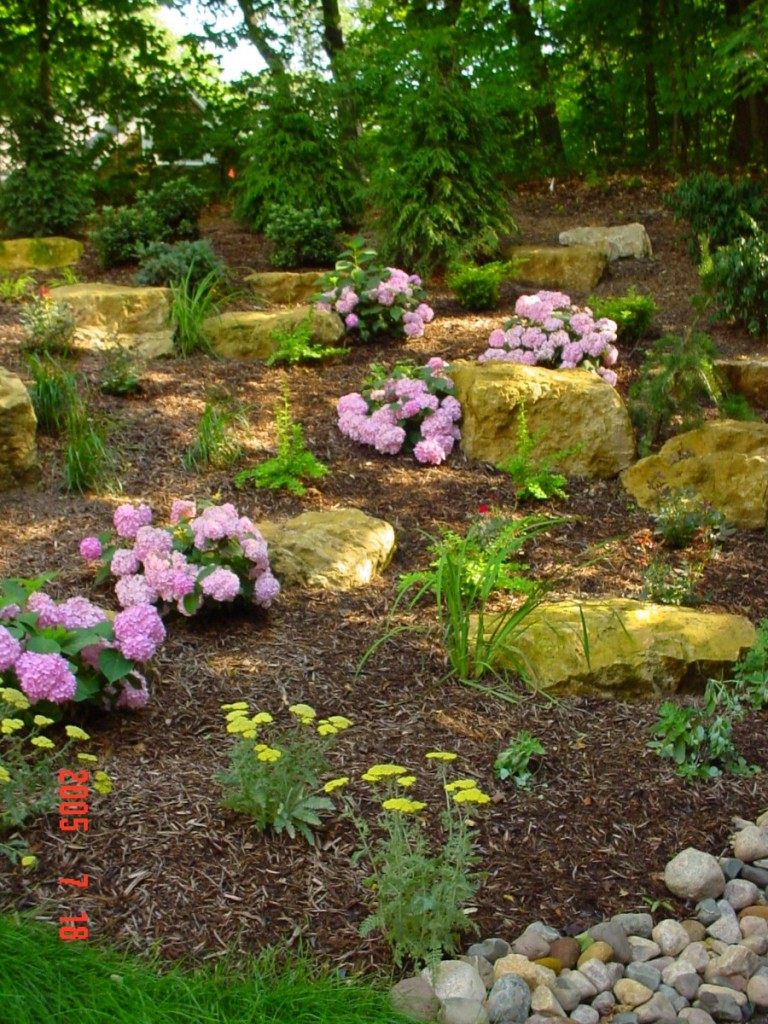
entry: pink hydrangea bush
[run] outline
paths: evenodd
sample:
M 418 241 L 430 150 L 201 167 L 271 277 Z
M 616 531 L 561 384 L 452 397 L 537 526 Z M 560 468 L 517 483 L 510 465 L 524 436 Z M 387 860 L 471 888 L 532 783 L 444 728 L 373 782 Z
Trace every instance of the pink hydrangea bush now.
M 418 276 L 393 267 L 383 267 L 377 263 L 377 252 L 365 247 L 363 238 L 351 240 L 349 247 L 335 264 L 335 270 L 323 276 L 319 281 L 320 294 L 315 308 L 337 313 L 342 319 L 348 332 L 358 334 L 364 341 L 381 334 L 413 338 L 422 337 L 425 326 L 434 318 L 434 312 L 426 302 L 421 280 Z
M 45 581 L 8 580 L 0 582 L 0 685 L 20 689 L 36 709 L 85 701 L 107 708 L 139 708 L 145 705 L 149 696 L 146 679 L 136 666 L 149 662 L 165 638 L 165 626 L 153 605 L 144 604 L 110 617 L 106 611 L 86 598 L 76 597 L 58 602 L 39 588 Z
M 569 295 L 559 292 L 541 291 L 533 295 L 520 296 L 515 307 L 515 315 L 503 327 L 492 332 L 489 339 L 489 347 L 478 358 L 478 362 L 499 361 L 561 369 L 585 368 L 597 372 L 609 385 L 616 386 L 617 376 L 613 369 L 618 357 L 618 350 L 615 345 L 617 334 L 617 323 L 607 318 L 595 319 L 590 308 L 572 305 Z
M 79 551 L 86 560 L 101 563 L 96 582 L 114 577 L 117 601 L 123 609 L 153 605 L 163 613 L 175 607 L 182 615 L 192 616 L 205 605 L 230 603 L 241 597 L 267 609 L 280 592 L 280 586 L 270 569 L 266 540 L 249 519 L 240 515 L 232 504 L 208 505 L 199 510 L 193 501 L 176 500 L 172 506 L 169 525 L 160 527 L 152 525 L 153 514 L 148 505 L 121 505 L 114 511 L 113 522 L 116 538 L 111 533 L 83 538 Z
M 445 373 L 447 364 L 437 356 L 420 368 L 405 363 L 397 364 L 389 374 L 380 366 L 372 366 L 372 373 L 361 393 L 349 393 L 337 402 L 338 426 L 344 435 L 360 443 L 373 446 L 379 453 L 395 455 L 403 451 L 412 452 L 417 461 L 423 464 L 436 465 L 442 463 L 452 450 L 460 435 L 458 424 L 461 417 L 461 405 L 451 393 L 454 383 Z

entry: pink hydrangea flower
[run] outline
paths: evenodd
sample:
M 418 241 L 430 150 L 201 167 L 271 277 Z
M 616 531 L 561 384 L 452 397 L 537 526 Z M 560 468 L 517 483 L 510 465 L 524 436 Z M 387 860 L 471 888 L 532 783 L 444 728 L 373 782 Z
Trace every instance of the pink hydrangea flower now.
M 147 525 L 139 528 L 135 537 L 134 552 L 139 561 L 144 561 L 149 554 L 168 554 L 173 548 L 173 539 L 168 530 Z
M 156 608 L 150 604 L 138 604 L 127 608 L 116 615 L 113 624 L 115 638 L 122 654 L 127 658 L 141 662 L 145 661 L 153 656 L 159 644 L 165 639 L 166 633 L 165 627 Z
M 134 538 L 141 527 L 149 525 L 152 520 L 152 512 L 150 507 L 144 503 L 136 507 L 129 504 L 124 504 L 117 507 L 113 515 L 113 524 L 119 537 Z
M 132 548 L 118 548 L 113 554 L 110 566 L 111 573 L 116 576 L 122 576 L 131 575 L 137 573 L 140 567 L 140 562 L 135 552 Z
M 81 540 L 79 547 L 79 553 L 86 561 L 93 561 L 99 559 L 102 554 L 102 545 L 98 538 L 94 536 L 87 536 Z
M 115 595 L 122 608 L 128 608 L 139 605 L 153 604 L 157 601 L 159 596 L 156 591 L 152 589 L 143 575 L 139 574 L 122 576 L 117 582 L 115 588 Z
M 360 321 L 357 315 L 353 313 L 349 313 L 345 318 L 345 326 L 351 330 L 356 329 L 359 325 Z
M 32 703 L 41 700 L 46 700 L 59 704 L 63 703 L 74 698 L 77 682 L 69 663 L 64 657 L 56 653 L 41 654 L 27 651 L 20 655 L 14 667 L 21 689 Z
M 201 580 L 200 585 L 202 592 L 207 596 L 217 601 L 222 602 L 233 601 L 240 591 L 240 582 L 238 576 L 230 570 L 219 566 Z
M 38 613 L 37 626 L 44 628 L 55 628 L 59 623 L 59 618 L 58 607 L 53 599 L 48 595 L 41 591 L 31 594 L 27 600 L 26 605 L 28 610 Z
M 120 681 L 120 689 L 115 704 L 115 708 L 125 708 L 129 710 L 138 710 L 143 708 L 147 705 L 149 698 L 149 693 L 146 679 L 139 672 L 133 672 L 129 677 Z
M 274 599 L 280 594 L 280 585 L 278 581 L 270 571 L 266 571 L 257 579 L 254 585 L 253 598 L 256 603 L 265 608 L 269 607 Z
M 14 636 L 4 627 L 0 625 L 0 672 L 3 672 L 14 666 L 22 652 L 21 646 Z
M 445 448 L 441 445 L 439 441 L 434 439 L 418 441 L 414 448 L 414 455 L 417 461 L 423 464 L 434 465 L 440 464 L 445 460 L 446 454 Z
M 194 518 L 197 512 L 196 503 L 190 500 L 176 499 L 172 504 L 170 515 L 170 524 L 177 525 L 181 519 L 188 520 Z
M 84 597 L 73 597 L 58 605 L 58 613 L 59 625 L 71 630 L 91 627 L 108 619 L 105 611 Z
M 0 621 L 4 620 L 8 621 L 17 617 L 21 612 L 20 606 L 14 603 L 10 603 L 0 607 Z

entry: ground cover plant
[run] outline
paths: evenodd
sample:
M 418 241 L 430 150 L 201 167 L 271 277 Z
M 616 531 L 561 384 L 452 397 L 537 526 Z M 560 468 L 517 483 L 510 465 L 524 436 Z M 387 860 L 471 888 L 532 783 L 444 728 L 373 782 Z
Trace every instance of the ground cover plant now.
M 257 830 L 246 814 L 221 806 L 216 774 L 227 772 L 230 737 L 222 726 L 221 705 L 243 700 L 283 722 L 291 705 L 310 705 L 322 720 L 341 713 L 355 724 L 334 738 L 332 769 L 319 785 L 349 775 L 349 793 L 372 830 L 372 841 L 386 838 L 376 806 L 360 777 L 374 764 L 424 765 L 424 751 L 452 751 L 490 801 L 477 809 L 473 846 L 481 881 L 468 903 L 481 934 L 513 937 L 534 919 L 579 930 L 614 912 L 645 908 L 647 899 L 669 902 L 676 918 L 688 915 L 657 878 L 667 859 L 690 845 L 716 853 L 727 848 L 732 813 L 754 816 L 765 807 L 766 709 L 761 699 L 730 720 L 736 754 L 763 774 L 681 779 L 675 761 L 647 748 L 662 701 L 630 702 L 583 696 L 548 703 L 510 674 L 462 682 L 450 659 L 463 648 L 446 646 L 433 595 L 398 609 L 391 625 L 406 628 L 359 663 L 382 633 L 402 576 L 427 571 L 438 556 L 429 547 L 447 531 L 463 540 L 473 524 L 489 517 L 518 523 L 525 513 L 568 519 L 564 526 L 535 534 L 505 562 L 508 577 L 550 587 L 548 597 L 640 595 L 648 552 L 661 551 L 674 560 L 698 549 L 670 549 L 653 533 L 654 517 L 631 501 L 617 480 L 568 480 L 568 498 L 517 508 L 515 482 L 489 464 L 469 462 L 458 448 L 440 465 L 418 465 L 409 455 L 382 455 L 343 436 L 337 427 L 337 399 L 360 389 L 372 362 L 390 368 L 407 357 L 415 366 L 477 358 L 493 329 L 513 316 L 520 289 L 503 284 L 498 312 L 480 315 L 463 312 L 438 278 L 425 286 L 425 300 L 436 313 L 423 335 L 395 340 L 374 335 L 339 361 L 269 367 L 260 361 L 216 360 L 195 349 L 184 359 L 152 360 L 142 367 L 142 391 L 129 400 L 99 392 L 102 354 L 76 342 L 77 372 L 89 380 L 92 411 L 120 423 L 110 440 L 120 451 L 122 492 L 67 493 L 61 467 L 62 439 L 39 433 L 41 489 L 4 494 L 0 576 L 30 578 L 56 570 L 46 590 L 58 604 L 80 594 L 112 612 L 120 612 L 111 586 L 94 583 L 94 565 L 78 557 L 81 540 L 108 531 L 117 507 L 149 505 L 164 530 L 176 500 L 231 504 L 255 525 L 353 506 L 394 525 L 398 544 L 388 569 L 368 585 L 345 592 L 285 587 L 267 611 L 239 601 L 164 620 L 167 635 L 152 660 L 149 701 L 143 710 L 81 711 L 91 745 L 113 782 L 113 793 L 93 810 L 90 830 L 76 842 L 58 830 L 56 814 L 26 822 L 22 833 L 36 870 L 2 859 L 0 882 L 6 911 L 24 907 L 53 924 L 75 905 L 56 880 L 89 872 L 92 885 L 77 894 L 76 908 L 88 914 L 91 938 L 77 950 L 61 944 L 62 955 L 90 955 L 101 938 L 138 952 L 156 947 L 163 968 L 186 956 L 195 964 L 274 945 L 312 947 L 322 961 L 348 976 L 360 967 L 389 976 L 393 951 L 379 927 L 361 936 L 360 925 L 375 911 L 368 864 L 352 860 L 361 843 L 353 821 L 341 813 L 342 788 L 315 828 L 313 847 L 301 836 Z M 664 179 L 629 189 L 607 178 L 600 189 L 573 182 L 522 187 L 511 208 L 526 240 L 538 245 L 577 223 L 611 223 L 651 208 L 655 261 L 619 261 L 596 294 L 625 296 L 631 287 L 657 302 L 659 327 L 681 338 L 691 323 L 690 299 L 700 290 L 698 272 L 685 251 L 685 229 L 661 203 Z M 225 467 L 186 472 L 180 458 L 198 424 L 205 395 L 225 391 L 248 412 L 250 451 L 275 452 L 275 412 L 284 379 L 289 383 L 291 416 L 312 453 L 332 471 L 306 483 L 305 493 L 235 486 L 236 471 Z M 710 610 L 740 612 L 756 623 L 768 616 L 768 602 L 760 568 L 768 559 L 766 531 L 738 530 L 708 558 L 697 587 Z M 213 211 L 202 220 L 202 232 L 230 267 L 267 269 L 269 246 Z M 494 760 L 526 731 L 546 750 L 534 785 L 524 788 L 496 777 Z M 0 311 L 0 364 L 30 383 L 16 305 L 6 302 Z M 631 356 L 618 338 L 617 388 L 623 398 L 641 370 L 650 339 L 642 338 Z M 755 351 L 744 327 L 717 323 L 710 336 L 720 354 Z M 487 615 L 524 604 L 526 593 L 503 587 L 487 594 Z M 430 853 L 440 852 L 441 831 L 433 815 L 418 812 Z M 765 650 L 742 670 L 759 697 Z M 89 281 L 102 276 L 90 246 L 77 274 Z M 99 972 L 124 976 L 122 999 L 133 992 L 133 975 L 123 965 Z M 701 696 L 687 696 L 679 705 L 704 708 Z M 110 272 L 106 280 L 126 281 L 132 270 Z M 704 418 L 717 416 L 714 407 L 701 403 Z M 418 787 L 401 796 L 422 802 Z

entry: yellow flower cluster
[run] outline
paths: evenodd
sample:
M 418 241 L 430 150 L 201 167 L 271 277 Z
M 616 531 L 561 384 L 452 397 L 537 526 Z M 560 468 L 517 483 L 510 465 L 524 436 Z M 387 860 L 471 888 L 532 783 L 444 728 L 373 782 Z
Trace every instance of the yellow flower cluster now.
M 388 778 L 405 775 L 407 775 L 407 769 L 400 765 L 384 763 L 385 764 L 376 764 L 372 766 L 361 776 L 364 781 L 375 783 L 381 782 Z
M 270 747 L 266 744 L 260 743 L 253 748 L 257 755 L 258 760 L 266 763 L 270 763 L 278 760 L 282 756 L 282 752 L 279 749 Z
M 20 690 L 9 687 L 4 687 L 0 689 L 0 699 L 19 710 L 23 711 L 29 709 L 30 705 L 28 699 Z
M 453 800 L 459 804 L 463 803 L 486 804 L 490 802 L 490 796 L 476 787 L 459 790 L 453 794 Z
M 317 716 L 315 709 L 308 705 L 299 703 L 289 706 L 289 712 L 299 718 L 302 725 L 310 725 Z
M 24 723 L 21 719 L 3 718 L 0 724 L 0 731 L 2 734 L 9 735 L 23 728 Z
M 350 782 L 349 777 L 345 776 L 329 780 L 323 787 L 325 793 L 329 794 L 345 786 Z
M 255 739 L 258 726 L 271 724 L 275 720 L 270 713 L 263 711 L 258 712 L 249 718 L 249 704 L 243 700 L 221 705 L 221 710 L 226 711 L 227 731 L 231 734 L 240 734 L 245 739 Z M 317 733 L 321 736 L 331 736 L 352 726 L 352 722 L 347 718 L 340 715 L 333 715 L 317 721 Z M 287 709 L 304 725 L 311 725 L 317 717 L 316 711 L 308 704 L 294 704 Z
M 385 800 L 381 806 L 386 810 L 407 814 L 415 814 L 427 807 L 426 803 L 405 798 L 400 797 Z
M 443 751 L 432 751 L 425 755 L 426 759 L 447 762 L 455 761 L 458 755 L 456 753 Z

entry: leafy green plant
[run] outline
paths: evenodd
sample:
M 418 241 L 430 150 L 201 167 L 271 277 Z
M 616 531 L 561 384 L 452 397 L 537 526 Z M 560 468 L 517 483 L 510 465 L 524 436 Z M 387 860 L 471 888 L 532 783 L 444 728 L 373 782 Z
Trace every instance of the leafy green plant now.
M 181 241 L 174 244 L 157 240 L 138 247 L 139 269 L 134 279 L 137 285 L 152 286 L 179 286 L 186 281 L 188 287 L 194 289 L 204 278 L 211 277 L 217 285 L 226 279 L 226 270 L 224 261 L 217 257 L 210 243 L 206 239 L 196 241 Z
M 207 200 L 206 191 L 183 176 L 175 176 L 172 180 L 164 182 L 159 186 L 139 195 L 137 204 L 140 208 L 153 214 L 162 225 L 162 237 L 168 240 L 196 239 L 199 233 L 198 222 Z
M 745 325 L 750 334 L 756 338 L 768 334 L 768 231 L 762 229 L 752 218 L 748 218 L 742 236 L 716 250 L 712 255 L 705 245 L 701 269 L 702 282 L 706 291 L 712 296 L 716 314 L 721 319 L 732 319 Z
M 495 468 L 511 476 L 515 489 L 515 496 L 518 501 L 533 500 L 545 501 L 554 498 L 566 499 L 568 495 L 564 489 L 567 482 L 566 477 L 552 470 L 553 466 L 578 453 L 583 448 L 583 444 L 558 451 L 538 459 L 533 454 L 547 430 L 537 431 L 533 436 L 528 433 L 526 408 L 522 405 L 518 408 L 517 421 L 516 452 Z
M 591 296 L 586 304 L 592 309 L 596 318 L 607 318 L 615 322 L 618 328 L 618 342 L 623 345 L 634 346 L 648 334 L 659 308 L 652 296 L 641 294 L 632 286 L 624 296 Z
M 540 740 L 527 730 L 520 730 L 510 741 L 508 745 L 499 753 L 494 762 L 494 772 L 499 779 L 503 781 L 511 779 L 518 788 L 527 789 L 533 784 L 538 770 L 537 758 L 544 756 L 546 752 L 544 747 Z
M 284 363 L 291 365 L 314 362 L 336 356 L 348 355 L 349 349 L 342 347 L 331 347 L 325 346 L 312 340 L 312 318 L 310 314 L 293 328 L 276 329 L 270 336 L 277 344 L 276 348 L 265 361 L 267 366 Z
M 631 418 L 637 432 L 638 450 L 641 455 L 647 455 L 674 427 L 684 431 L 700 425 L 703 420 L 701 402 L 708 402 L 719 407 L 723 397 L 723 384 L 715 365 L 718 353 L 710 338 L 704 333 L 692 330 L 681 336 L 668 334 L 659 339 L 648 349 L 638 378 L 630 387 L 628 405 Z
M 242 471 L 235 476 L 235 486 L 239 488 L 250 482 L 258 488 L 279 490 L 283 488 L 295 495 L 302 495 L 306 490 L 303 481 L 323 478 L 330 471 L 306 447 L 302 426 L 293 422 L 291 417 L 288 391 L 286 386 L 283 391 L 283 400 L 275 415 L 277 439 L 277 453 L 274 457 L 259 465 Z
M 48 154 L 10 172 L 0 188 L 0 221 L 8 238 L 61 236 L 67 236 L 77 232 L 92 207 L 92 181 L 72 156 L 61 151 Z
M 211 354 L 211 347 L 203 326 L 206 319 L 217 314 L 219 310 L 218 288 L 219 274 L 218 270 L 212 270 L 197 282 L 193 284 L 194 265 L 191 265 L 181 283 L 171 286 L 171 297 L 170 314 L 174 329 L 174 340 L 179 352 L 184 359 L 198 351 Z
M 760 417 L 752 408 L 744 395 L 735 393 L 733 394 L 724 394 L 722 400 L 719 405 L 719 411 L 722 418 L 743 421 L 759 421 Z
M 706 171 L 680 180 L 665 201 L 672 211 L 676 221 L 685 220 L 689 225 L 688 247 L 692 258 L 697 259 L 701 255 L 700 242 L 703 235 L 714 250 L 733 242 L 741 235 L 746 227 L 745 215 L 759 220 L 766 215 L 766 205 L 758 187 L 747 178 L 736 182 Z
M 66 437 L 63 444 L 64 478 L 67 491 L 82 494 L 88 491 L 119 493 L 120 483 L 117 473 L 118 459 L 116 451 L 107 444 L 108 426 L 104 421 L 97 420 L 90 414 L 86 400 L 82 399 L 72 405 L 66 419 Z
M 96 250 L 99 262 L 103 268 L 108 269 L 137 261 L 142 247 L 154 241 L 162 239 L 164 231 L 162 222 L 155 211 L 138 205 L 131 207 L 118 207 L 104 206 L 91 222 L 90 239 Z
M 468 311 L 483 311 L 497 309 L 500 299 L 500 286 L 505 277 L 510 276 L 510 264 L 498 261 L 494 261 L 480 266 L 459 263 L 450 268 L 446 280 L 447 287 L 455 293 L 458 301 Z
M 707 562 L 699 559 L 690 562 L 686 561 L 679 565 L 674 564 L 661 553 L 655 553 L 643 573 L 644 585 L 641 595 L 642 599 L 666 605 L 694 607 L 702 601 L 698 591 L 698 586 Z
M 41 287 L 31 303 L 23 308 L 19 316 L 24 332 L 23 348 L 27 351 L 41 351 L 49 353 L 58 353 L 66 355 L 70 353 L 75 330 L 75 323 L 71 310 L 67 304 L 57 302 L 52 298 L 49 289 Z
M 271 829 L 278 835 L 285 831 L 292 839 L 299 833 L 310 845 L 314 845 L 314 831 L 321 823 L 320 812 L 333 809 L 333 802 L 321 792 L 319 778 L 330 771 L 328 754 L 335 736 L 353 724 L 347 718 L 335 715 L 318 721 L 316 711 L 307 704 L 294 704 L 289 707 L 291 723 L 279 730 L 270 712 L 259 711 L 249 718 L 247 701 L 238 701 L 221 706 L 226 713 L 228 732 L 237 738 L 229 751 L 230 763 L 227 771 L 215 776 L 226 792 L 222 806 L 250 816 L 257 830 Z
M 17 302 L 27 297 L 36 284 L 35 278 L 30 274 L 25 272 L 15 276 L 8 274 L 0 274 L 0 301 L 7 302 Z
M 746 704 L 756 711 L 768 707 L 768 619 L 762 619 L 758 625 L 755 643 L 741 660 L 735 665 L 731 682 L 732 688 Z
M 366 862 L 371 872 L 365 883 L 374 894 L 375 908 L 359 927 L 362 936 L 378 930 L 391 947 L 395 963 L 401 966 L 406 959 L 435 966 L 443 954 L 456 952 L 461 934 L 475 928 L 465 909 L 478 888 L 477 857 L 473 852 L 473 820 L 479 808 L 491 800 L 471 777 L 448 781 L 446 766 L 456 759 L 456 753 L 432 750 L 426 754 L 427 763 L 436 767 L 443 808 L 438 817 L 440 839 L 433 841 L 420 816 L 429 809 L 426 801 L 409 797 L 412 789 L 423 783 L 402 764 L 374 764 L 361 777 L 373 787 L 380 809 L 374 833 L 344 789 L 350 780 L 347 776 L 329 781 L 324 788 L 328 793 L 343 791 L 344 814 L 356 824 L 361 845 L 353 860 Z
M 697 539 L 713 545 L 723 534 L 726 522 L 724 515 L 714 508 L 699 495 L 694 488 L 667 488 L 659 494 L 656 511 L 653 515 L 655 524 L 653 533 L 661 537 L 667 546 L 673 548 L 686 548 Z
M 99 381 L 100 391 L 105 394 L 117 396 L 123 396 L 135 394 L 141 390 L 141 362 L 131 349 L 116 343 L 105 351 Z
M 43 432 L 55 435 L 62 433 L 70 415 L 79 402 L 77 380 L 74 374 L 47 352 L 25 352 L 26 360 L 33 382 L 30 394 L 35 412 L 39 429 Z
M 249 430 L 249 424 L 243 408 L 230 399 L 221 397 L 213 397 L 206 402 L 203 414 L 198 424 L 195 438 L 183 455 L 183 463 L 186 470 L 214 468 L 230 468 L 243 456 L 243 445 L 237 432 Z
M 297 209 L 288 205 L 279 205 L 271 208 L 265 230 L 266 237 L 273 245 L 270 261 L 273 266 L 280 268 L 291 268 L 305 266 L 319 267 L 331 264 L 338 251 L 335 234 L 340 224 L 325 205 L 315 209 Z

